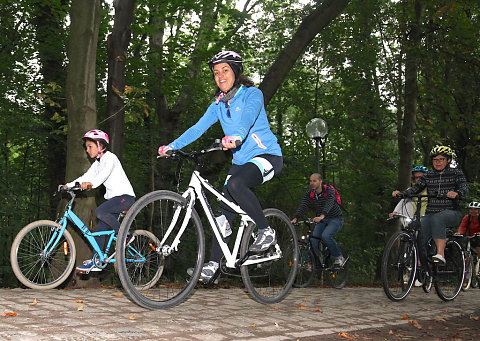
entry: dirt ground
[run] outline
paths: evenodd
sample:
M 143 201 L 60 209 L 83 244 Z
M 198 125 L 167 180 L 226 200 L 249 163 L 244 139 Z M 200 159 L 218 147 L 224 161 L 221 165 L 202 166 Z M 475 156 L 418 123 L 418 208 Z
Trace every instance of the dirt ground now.
M 472 314 L 447 319 L 429 320 L 408 320 L 408 324 L 378 328 L 367 329 L 358 331 L 338 334 L 317 338 L 315 340 L 346 340 L 350 339 L 355 340 L 419 340 L 452 340 L 457 341 L 476 340 L 480 340 L 480 310 Z M 309 338 L 303 339 L 300 340 L 314 340 Z

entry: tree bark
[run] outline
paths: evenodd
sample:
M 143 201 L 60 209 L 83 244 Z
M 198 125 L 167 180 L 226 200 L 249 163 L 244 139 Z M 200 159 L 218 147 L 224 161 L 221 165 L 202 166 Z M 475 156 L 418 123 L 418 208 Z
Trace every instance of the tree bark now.
M 50 83 L 57 84 L 63 93 L 57 98 L 51 98 L 59 106 L 53 106 L 48 103 L 43 106 L 44 114 L 44 119 L 47 124 L 47 146 L 46 150 L 47 154 L 47 163 L 48 193 L 54 193 L 58 185 L 64 181 L 65 177 L 65 163 L 57 160 L 64 160 L 66 156 L 66 148 L 63 135 L 56 133 L 65 122 L 58 120 L 51 120 L 55 113 L 64 119 L 66 119 L 63 109 L 65 105 L 63 92 L 65 91 L 65 76 L 63 51 L 65 50 L 64 41 L 64 30 L 60 21 L 65 17 L 67 13 L 62 13 L 55 7 L 48 3 L 42 1 L 38 1 L 34 4 L 35 12 L 33 20 L 36 29 L 35 32 L 38 44 L 40 71 L 43 77 L 43 83 L 45 87 Z M 50 195 L 50 216 L 54 217 L 56 214 L 57 199 Z
M 132 24 L 136 0 L 118 0 L 114 2 L 115 12 L 115 16 L 113 29 L 107 40 L 108 64 L 107 95 L 107 123 L 110 140 L 110 150 L 114 153 L 121 159 L 122 153 L 124 125 L 125 105 L 124 101 L 118 94 L 123 93 L 125 89 L 125 70 L 127 55 L 127 49 L 131 39 L 131 22 Z
M 399 169 L 398 188 L 404 189 L 410 186 L 411 174 L 414 152 L 414 134 L 416 123 L 417 107 L 418 89 L 417 78 L 420 59 L 420 47 L 422 36 L 422 21 L 425 9 L 425 3 L 421 0 L 416 0 L 414 6 L 414 17 L 409 26 L 409 33 L 405 42 L 405 107 L 403 119 L 398 136 L 399 157 Z
M 91 166 L 82 145 L 82 137 L 85 132 L 96 127 L 96 89 L 95 74 L 97 45 L 101 14 L 100 0 L 85 1 L 81 0 L 72 0 L 71 4 L 70 15 L 71 20 L 68 53 L 69 62 L 67 72 L 66 89 L 68 117 L 67 154 L 66 178 L 69 182 L 81 175 Z M 89 191 L 84 199 L 77 197 L 75 208 L 76 214 L 92 229 L 96 219 L 94 212 L 96 205 L 94 191 Z M 77 248 L 77 264 L 91 256 L 91 250 L 78 233 L 74 233 L 74 237 Z M 83 286 L 87 284 L 77 278 L 77 286 Z
M 303 53 L 305 49 L 321 30 L 323 29 L 339 15 L 346 7 L 350 0 L 325 0 L 313 12 L 304 19 L 290 41 L 280 53 L 278 57 L 269 70 L 262 81 L 259 87 L 262 91 L 264 95 L 264 100 L 265 106 L 267 106 L 298 58 Z

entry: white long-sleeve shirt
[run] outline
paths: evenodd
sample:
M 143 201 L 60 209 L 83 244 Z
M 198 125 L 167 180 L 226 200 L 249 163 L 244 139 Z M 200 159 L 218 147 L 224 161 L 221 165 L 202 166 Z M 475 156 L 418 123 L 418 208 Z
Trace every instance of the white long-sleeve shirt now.
M 73 187 L 76 182 L 82 183 L 83 182 L 91 182 L 94 188 L 96 188 L 103 184 L 106 188 L 105 199 L 110 199 L 117 196 L 124 195 L 128 195 L 135 196 L 135 194 L 132 186 L 126 175 L 120 162 L 116 155 L 108 151 L 107 150 L 101 158 L 93 163 L 87 171 L 87 172 L 78 178 L 66 184 L 69 187 Z

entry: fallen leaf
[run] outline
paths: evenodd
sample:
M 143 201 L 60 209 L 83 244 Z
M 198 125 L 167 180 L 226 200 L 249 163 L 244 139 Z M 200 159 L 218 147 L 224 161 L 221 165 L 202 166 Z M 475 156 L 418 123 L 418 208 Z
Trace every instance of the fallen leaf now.
M 408 318 L 408 314 L 404 314 L 403 316 L 402 314 L 402 320 L 407 320 Z
M 33 302 L 28 305 L 33 306 L 37 305 L 38 301 L 37 302 L 37 298 L 34 298 Z
M 131 320 L 136 320 L 136 317 L 133 315 L 128 318 Z
M 83 300 L 82 299 L 78 299 L 73 301 L 76 303 L 83 303 Z
M 274 323 L 276 328 L 279 328 L 279 324 L 276 322 Z
M 77 311 L 83 311 L 84 310 L 84 306 L 83 305 L 79 305 L 77 308 Z
M 307 298 L 304 298 L 303 301 L 306 302 L 307 302 Z
M 338 333 L 338 337 L 343 338 L 351 339 L 355 338 L 355 336 L 348 334 L 344 332 L 340 332 L 342 333 Z
M 109 291 L 105 289 L 101 291 L 103 292 L 101 293 L 107 293 Z
M 297 305 L 296 307 L 299 309 L 303 310 L 307 310 L 309 309 L 305 306 Z
M 18 314 L 15 312 L 3 312 L 1 316 L 4 317 L 14 317 Z
M 479 316 L 478 316 L 471 314 L 469 315 L 470 319 L 478 321 L 479 320 Z
M 422 326 L 415 320 L 409 320 L 408 323 L 414 326 L 418 329 L 422 329 Z
M 255 323 L 251 323 L 251 327 L 256 327 L 256 324 Z
M 389 330 L 389 335 L 393 335 L 393 330 Z
M 315 309 L 316 312 L 320 312 L 323 313 L 323 310 L 321 308 L 317 307 Z
M 277 310 L 280 308 L 277 306 L 273 305 L 272 304 L 271 309 Z
M 435 316 L 434 319 L 435 321 L 440 322 L 444 322 L 445 320 L 445 318 L 439 316 Z
M 120 297 L 124 296 L 123 293 L 113 293 L 112 296 L 115 296 Z

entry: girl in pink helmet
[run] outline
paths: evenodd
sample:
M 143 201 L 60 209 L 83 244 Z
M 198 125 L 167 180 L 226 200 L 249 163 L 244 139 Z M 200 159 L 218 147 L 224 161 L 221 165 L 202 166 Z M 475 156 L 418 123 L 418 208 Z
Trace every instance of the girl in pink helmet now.
M 118 219 L 118 215 L 132 206 L 135 200 L 135 194 L 119 160 L 116 155 L 107 150 L 109 143 L 109 138 L 106 133 L 97 129 L 87 131 L 83 137 L 84 147 L 89 157 L 95 160 L 85 174 L 70 182 L 65 185 L 59 185 L 66 187 L 73 187 L 76 183 L 80 184 L 82 190 L 87 190 L 91 188 L 96 188 L 103 184 L 106 189 L 105 197 L 106 201 L 97 207 L 96 214 L 98 220 L 96 231 L 114 230 L 118 232 L 120 225 Z M 91 271 L 99 271 L 103 270 L 94 265 L 93 259 L 88 259 L 80 266 L 76 268 L 78 272 L 87 274 Z M 105 236 L 99 236 L 95 238 L 101 250 L 105 247 Z

